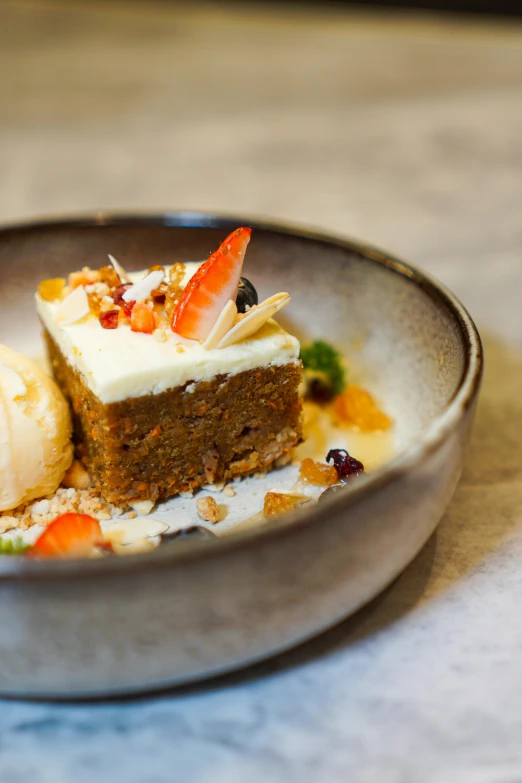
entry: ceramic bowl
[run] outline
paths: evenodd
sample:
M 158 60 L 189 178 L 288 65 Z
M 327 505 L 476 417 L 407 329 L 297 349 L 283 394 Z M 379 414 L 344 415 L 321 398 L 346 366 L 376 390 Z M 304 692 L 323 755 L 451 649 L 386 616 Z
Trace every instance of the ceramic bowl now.
M 328 339 L 343 348 L 353 366 L 364 372 L 396 422 L 397 455 L 380 470 L 298 516 L 277 519 L 260 528 L 213 541 L 183 541 L 143 555 L 87 561 L 35 562 L 3 557 L 0 567 L 0 694 L 30 697 L 88 697 L 135 692 L 192 681 L 229 671 L 282 651 L 334 625 L 374 597 L 404 569 L 433 533 L 459 480 L 482 374 L 482 350 L 477 330 L 463 306 L 448 291 L 408 265 L 365 244 L 252 219 L 173 211 L 162 215 L 97 216 L 6 227 L 0 231 L 0 341 L 25 352 L 39 331 L 32 295 L 39 279 L 63 275 L 111 252 L 136 270 L 152 259 L 157 263 L 204 258 L 236 225 L 249 224 L 255 229 L 244 272 L 256 282 L 261 298 L 279 290 L 291 290 L 293 300 L 287 325 L 302 337 Z

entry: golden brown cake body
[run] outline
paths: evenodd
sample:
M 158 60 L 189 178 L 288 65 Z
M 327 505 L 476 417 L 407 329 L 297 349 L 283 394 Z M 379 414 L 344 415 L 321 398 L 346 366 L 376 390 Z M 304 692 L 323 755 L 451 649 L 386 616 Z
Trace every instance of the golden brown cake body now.
M 68 364 L 57 345 L 46 330 L 45 337 L 55 378 L 72 407 L 77 451 L 90 473 L 96 489 L 104 499 L 117 505 L 144 500 L 161 500 L 199 487 L 268 469 L 278 461 L 284 461 L 301 439 L 301 402 L 298 391 L 302 370 L 299 362 L 258 368 L 234 374 L 216 376 L 210 380 L 187 384 L 155 394 L 150 394 L 105 404 L 86 386 L 80 373 Z

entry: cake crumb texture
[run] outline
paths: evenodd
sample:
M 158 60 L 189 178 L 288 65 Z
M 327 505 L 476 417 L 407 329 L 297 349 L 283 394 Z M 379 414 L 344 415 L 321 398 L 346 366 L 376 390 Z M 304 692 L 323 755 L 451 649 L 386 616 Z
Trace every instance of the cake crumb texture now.
M 164 500 L 177 494 L 190 492 L 206 484 L 226 482 L 235 477 L 266 472 L 278 460 L 285 459 L 301 441 L 301 401 L 298 390 L 302 373 L 301 362 L 262 367 L 231 375 L 219 375 L 208 381 L 192 382 L 176 388 L 108 404 L 102 403 L 85 384 L 81 375 L 68 364 L 50 335 L 44 332 L 55 378 L 72 406 L 77 451 L 92 479 L 94 487 L 106 502 L 121 505 L 144 500 Z

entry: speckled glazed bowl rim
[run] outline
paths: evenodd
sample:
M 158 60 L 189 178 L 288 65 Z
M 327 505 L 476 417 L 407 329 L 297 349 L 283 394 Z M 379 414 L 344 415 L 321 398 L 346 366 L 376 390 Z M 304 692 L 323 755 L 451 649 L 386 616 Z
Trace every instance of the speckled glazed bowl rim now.
M 440 308 L 452 316 L 462 335 L 465 352 L 465 362 L 461 381 L 451 401 L 414 443 L 373 474 L 360 478 L 343 493 L 335 495 L 320 505 L 270 521 L 264 526 L 213 540 L 188 540 L 165 545 L 149 553 L 117 558 L 104 558 L 88 560 L 33 561 L 18 558 L 0 558 L 0 580 L 25 580 L 80 577 L 85 578 L 99 574 L 108 575 L 170 567 L 182 562 L 220 557 L 234 550 L 255 547 L 263 540 L 292 535 L 305 526 L 319 524 L 326 515 L 340 516 L 350 507 L 389 483 L 400 478 L 419 465 L 450 436 L 476 399 L 480 386 L 483 369 L 483 352 L 479 333 L 468 312 L 457 298 L 442 285 L 403 261 L 366 243 L 276 221 L 224 214 L 182 210 L 159 213 L 99 213 L 75 216 L 65 215 L 0 226 L 0 244 L 10 233 L 52 230 L 67 227 L 74 228 L 116 225 L 159 225 L 190 229 L 205 228 L 221 229 L 225 233 L 239 225 L 247 225 L 258 231 L 267 231 L 320 242 L 361 255 L 370 262 L 385 267 L 416 285 Z

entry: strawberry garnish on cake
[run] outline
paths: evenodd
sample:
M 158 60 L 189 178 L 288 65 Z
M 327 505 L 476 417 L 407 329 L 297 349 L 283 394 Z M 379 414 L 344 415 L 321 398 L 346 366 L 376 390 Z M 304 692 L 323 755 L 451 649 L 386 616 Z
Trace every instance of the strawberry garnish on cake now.
M 245 254 L 252 232 L 250 228 L 242 227 L 233 231 L 192 277 L 184 290 L 173 312 L 171 323 L 172 331 L 186 338 L 201 340 L 206 340 L 228 301 L 235 301 L 238 289 Z
M 91 554 L 94 548 L 104 544 L 103 535 L 98 520 L 87 514 L 67 513 L 56 518 L 48 525 L 30 549 L 27 556 L 33 558 L 60 558 L 85 557 Z

